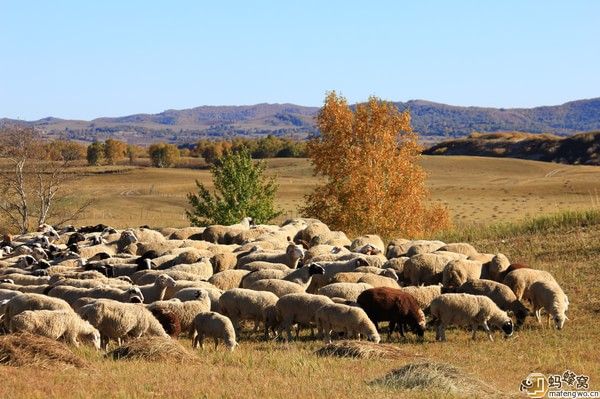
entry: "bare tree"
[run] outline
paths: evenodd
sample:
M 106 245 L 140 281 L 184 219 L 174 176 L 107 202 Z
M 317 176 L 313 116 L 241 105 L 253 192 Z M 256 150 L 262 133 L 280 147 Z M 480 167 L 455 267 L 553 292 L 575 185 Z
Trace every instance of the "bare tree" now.
M 61 208 L 57 205 L 69 198 L 69 189 L 80 177 L 70 169 L 72 161 L 71 157 L 66 157 L 61 153 L 51 156 L 46 144 L 38 132 L 31 127 L 7 127 L 0 131 L 0 155 L 3 164 L 0 173 L 0 212 L 12 227 L 23 233 L 31 230 L 31 224 L 35 222 L 39 225 L 51 221 L 61 224 L 74 219 L 90 205 L 92 201 L 87 201 L 76 207 Z

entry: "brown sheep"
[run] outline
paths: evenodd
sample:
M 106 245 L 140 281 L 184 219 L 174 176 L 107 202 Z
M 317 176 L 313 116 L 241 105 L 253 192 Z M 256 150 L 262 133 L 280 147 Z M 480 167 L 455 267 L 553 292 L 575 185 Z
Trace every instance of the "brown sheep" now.
M 401 336 L 404 337 L 405 327 L 409 327 L 418 337 L 423 337 L 426 325 L 425 316 L 414 297 L 398 288 L 379 287 L 364 291 L 357 297 L 357 302 L 377 327 L 379 321 L 389 321 L 389 327 L 388 338 L 389 340 L 397 324 Z

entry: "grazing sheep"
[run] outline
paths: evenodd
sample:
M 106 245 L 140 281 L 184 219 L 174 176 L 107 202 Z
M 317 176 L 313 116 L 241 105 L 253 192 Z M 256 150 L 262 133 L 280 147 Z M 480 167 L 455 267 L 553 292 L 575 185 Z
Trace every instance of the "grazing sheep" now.
M 318 329 L 324 332 L 324 339 L 326 343 L 331 343 L 331 331 L 343 332 L 345 337 L 349 338 L 354 337 L 359 338 L 361 335 L 376 343 L 380 343 L 380 337 L 375 326 L 362 308 L 341 304 L 333 303 L 324 305 L 315 312 L 315 319 Z
M 341 298 L 355 302 L 360 294 L 364 291 L 373 288 L 370 284 L 362 283 L 333 283 L 323 287 L 318 290 L 318 294 L 326 296 L 330 298 L 336 297 Z
M 111 299 L 122 302 L 138 302 L 143 303 L 144 297 L 141 291 L 136 287 L 131 287 L 126 290 L 108 287 L 91 288 L 91 289 L 64 286 L 60 286 L 51 287 L 46 294 L 51 297 L 60 298 L 66 301 L 67 303 L 72 304 L 78 299 L 83 297 L 98 298 Z
M 287 246 L 285 253 L 255 252 L 242 257 L 238 260 L 237 267 L 239 268 L 249 263 L 257 261 L 262 261 L 274 263 L 284 264 L 293 269 L 297 268 L 299 261 L 304 257 L 304 251 L 301 246 L 292 243 Z
M 462 254 L 468 257 L 478 257 L 479 253 L 471 244 L 465 243 L 450 243 L 452 244 L 447 244 L 438 249 L 440 251 L 445 251 L 457 253 Z
M 527 268 L 523 268 L 512 271 L 505 276 L 503 283 L 511 288 L 515 294 L 517 299 L 521 300 L 529 297 L 529 289 L 532 284 L 538 281 L 556 282 L 553 276 L 549 273 L 545 271 Z
M 538 322 L 541 323 L 541 310 L 544 309 L 548 316 L 548 326 L 550 323 L 551 316 L 557 329 L 561 330 L 564 324 L 565 320 L 568 320 L 566 313 L 569 304 L 568 299 L 561 288 L 556 282 L 548 281 L 536 281 L 529 288 L 526 299 L 530 301 L 533 307 Z
M 429 253 L 423 253 L 412 257 L 404 264 L 404 280 L 415 286 L 422 285 L 434 285 L 442 282 L 442 273 L 446 264 L 452 260 L 457 259 L 458 254 L 448 253 L 445 255 Z
M 432 301 L 437 297 L 441 295 L 442 285 L 431 285 L 429 286 L 412 286 L 402 287 L 401 290 L 413 296 L 417 302 L 420 308 L 424 311 L 429 308 Z
M 170 338 L 159 322 L 150 311 L 140 304 L 124 303 L 108 299 L 101 299 L 91 304 L 83 306 L 79 311 L 80 316 L 100 331 L 102 348 L 106 350 L 110 341 L 115 340 L 120 343 L 121 340 L 131 338 L 138 338 L 142 336 L 157 336 L 166 338 Z
M 150 303 L 161 300 L 164 298 L 167 288 L 174 288 L 177 282 L 172 278 L 165 274 L 163 274 L 158 276 L 154 283 L 149 285 L 141 286 L 138 287 L 141 292 L 144 299 L 144 303 Z
M 529 310 L 521 301 L 517 299 L 513 291 L 507 286 L 492 280 L 479 279 L 477 280 L 470 280 L 456 288 L 456 293 L 463 293 L 475 295 L 481 295 L 489 297 L 502 310 L 513 313 L 516 319 L 516 326 L 518 327 L 522 325 L 529 314 Z
M 443 341 L 446 339 L 445 334 L 446 327 L 452 324 L 462 326 L 470 326 L 473 331 L 472 339 L 475 339 L 478 326 L 483 327 L 491 341 L 493 341 L 490 325 L 499 328 L 508 336 L 512 335 L 514 329 L 512 321 L 505 311 L 503 311 L 488 297 L 479 295 L 461 294 L 449 293 L 451 294 L 443 294 L 432 301 L 430 308 L 431 315 L 438 322 L 436 337 L 437 341 Z
M 245 275 L 243 279 L 242 278 L 241 288 L 247 288 L 255 282 L 260 280 L 269 279 L 282 279 L 289 273 L 287 272 L 275 269 L 264 269 L 262 270 L 258 270 Z M 291 271 L 291 269 L 288 270 Z
M 316 293 L 318 289 L 332 282 L 333 277 L 338 273 L 355 271 L 356 268 L 363 266 L 369 266 L 368 262 L 362 258 L 354 258 L 354 259 L 331 262 L 321 262 L 317 264 L 323 267 L 325 272 L 322 276 L 317 275 L 312 279 L 311 283 L 307 289 L 307 292 Z
M 277 312 L 280 330 L 286 330 L 288 340 L 292 340 L 291 327 L 295 324 L 302 326 L 310 326 L 316 324 L 315 315 L 318 309 L 327 304 L 333 304 L 332 300 L 326 296 L 322 295 L 317 295 L 305 293 L 296 293 L 283 296 L 279 299 L 275 305 Z M 298 336 L 299 330 L 296 331 Z
M 389 242 L 385 254 L 386 258 L 391 259 L 402 257 L 406 257 L 405 256 L 408 250 L 412 246 L 412 242 L 411 240 L 399 238 Z
M 216 287 L 222 290 L 227 290 L 240 287 L 243 279 L 246 275 L 250 273 L 248 270 L 230 269 L 215 274 L 208 279 L 208 282 L 212 284 Z
M 488 267 L 489 277 L 490 279 L 495 281 L 502 282 L 504 277 L 503 272 L 510 266 L 510 262 L 506 256 L 501 253 L 497 253 L 492 259 Z
M 238 288 L 234 288 L 223 293 L 220 298 L 219 302 L 222 314 L 230 318 L 237 332 L 240 327 L 239 322 L 242 320 L 254 320 L 255 332 L 258 331 L 260 323 L 264 321 L 264 309 L 271 305 L 275 305 L 279 298 L 273 293 L 266 291 L 256 291 L 248 289 Z
M 496 281 L 503 282 L 505 277 L 510 273 L 515 270 L 522 269 L 531 269 L 531 267 L 527 265 L 519 263 L 513 263 L 515 264 L 510 264 L 505 270 L 498 274 L 498 280 Z
M 349 249 L 353 252 L 360 252 L 359 250 L 363 248 L 368 245 L 369 245 L 377 249 L 379 253 L 383 253 L 385 250 L 385 245 L 380 237 L 377 235 L 367 234 L 369 235 L 364 235 L 359 237 L 352 241 Z
M 399 283 L 398 285 L 397 279 L 395 279 L 381 275 L 371 274 L 373 273 L 368 273 L 361 277 L 358 281 L 358 283 L 365 283 L 370 285 L 374 287 L 383 287 L 396 288 L 400 288 Z
M 213 274 L 215 274 L 222 271 L 231 269 L 235 268 L 237 263 L 238 259 L 236 255 L 232 253 L 227 252 L 223 253 L 215 254 L 210 260 L 213 270 Z
M 193 324 L 194 317 L 201 312 L 207 312 L 211 310 L 211 303 L 208 291 L 199 288 L 200 294 L 197 299 L 183 302 L 176 299 L 165 301 L 158 301 L 146 306 L 150 310 L 160 308 L 171 311 L 178 317 L 181 327 L 181 331 L 188 333 Z
M 410 244 L 412 244 L 408 249 L 405 256 L 412 257 L 416 255 L 433 252 L 438 250 L 447 244 L 440 241 L 415 240 Z
M 215 349 L 217 348 L 219 339 L 221 339 L 230 351 L 233 351 L 236 346 L 237 346 L 235 330 L 230 319 L 216 312 L 204 312 L 197 314 L 193 322 L 193 327 L 192 335 L 193 347 L 196 348 L 199 346 L 203 348 L 203 342 L 205 337 L 213 338 L 215 343 Z
M 82 320 L 74 311 L 58 310 L 27 310 L 15 316 L 11 319 L 9 328 L 12 333 L 23 332 L 44 336 L 56 340 L 63 340 L 77 347 L 80 341 L 91 345 L 100 351 L 100 333 L 89 322 Z
M 457 287 L 469 280 L 486 278 L 488 275 L 482 264 L 479 262 L 467 260 L 454 260 L 449 262 L 444 268 L 442 274 L 442 283 L 444 287 Z
M 274 270 L 290 272 L 294 269 L 290 269 L 287 265 L 280 263 L 274 263 L 262 261 L 257 261 L 249 263 L 236 268 L 238 269 L 247 270 L 253 272 L 261 270 Z
M 30 293 L 25 293 L 11 298 L 4 306 L 4 316 L 3 320 L 6 327 L 8 326 L 13 317 L 27 310 L 58 310 L 71 311 L 71 308 L 68 303 L 61 299 L 49 297 L 45 295 Z
M 356 301 L 365 312 L 378 329 L 378 323 L 382 321 L 389 321 L 388 340 L 390 340 L 394 330 L 397 326 L 401 336 L 404 337 L 406 327 L 410 328 L 418 337 L 423 337 L 426 325 L 425 316 L 414 297 L 401 289 L 390 288 L 386 287 L 380 287 L 367 290 L 360 294 Z
M 248 289 L 252 290 L 261 291 L 266 291 L 274 293 L 277 297 L 281 297 L 287 294 L 305 292 L 306 288 L 303 286 L 294 282 L 284 280 L 276 279 L 262 279 L 256 281 L 248 286 Z
M 40 277 L 34 276 L 28 274 L 14 273 L 9 274 L 5 274 L 1 277 L 4 279 L 8 279 L 12 280 L 14 284 L 25 286 L 26 285 L 41 285 L 49 283 L 50 277 L 48 276 L 44 276 Z

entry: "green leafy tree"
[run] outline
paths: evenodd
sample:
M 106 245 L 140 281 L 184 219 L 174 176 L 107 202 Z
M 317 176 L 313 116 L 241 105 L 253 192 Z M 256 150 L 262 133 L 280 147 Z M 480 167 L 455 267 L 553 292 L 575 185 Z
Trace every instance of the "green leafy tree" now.
M 238 151 L 228 153 L 216 161 L 211 170 L 215 193 L 211 193 L 203 184 L 196 181 L 198 189 L 198 194 L 188 193 L 188 201 L 192 207 L 192 211 L 186 211 L 187 217 L 194 226 L 204 226 L 214 224 L 230 225 L 237 223 L 245 217 L 253 217 L 257 223 L 265 223 L 281 214 L 274 206 L 274 198 L 278 188 L 274 178 L 267 178 L 264 174 L 266 164 L 261 161 L 254 163 L 247 149 L 242 148 Z
M 93 166 L 101 164 L 104 158 L 104 143 L 96 141 L 89 145 L 87 149 L 87 158 L 88 164 Z

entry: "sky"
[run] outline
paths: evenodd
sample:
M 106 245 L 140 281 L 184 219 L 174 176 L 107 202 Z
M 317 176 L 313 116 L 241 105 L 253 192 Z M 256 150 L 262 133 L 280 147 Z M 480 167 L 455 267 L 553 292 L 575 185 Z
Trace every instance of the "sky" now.
M 204 105 L 240 105 L 266 102 L 321 106 L 327 91 L 336 90 L 353 103 L 366 100 L 371 95 L 394 101 L 421 99 L 463 106 L 524 107 L 559 104 L 573 100 L 600 96 L 600 1 L 509 0 L 495 1 L 322 1 L 176 1 L 138 1 L 116 0 L 88 1 L 0 0 L 0 117 L 33 120 L 49 116 L 87 120 L 97 117 L 161 112 L 166 109 L 181 109 Z

